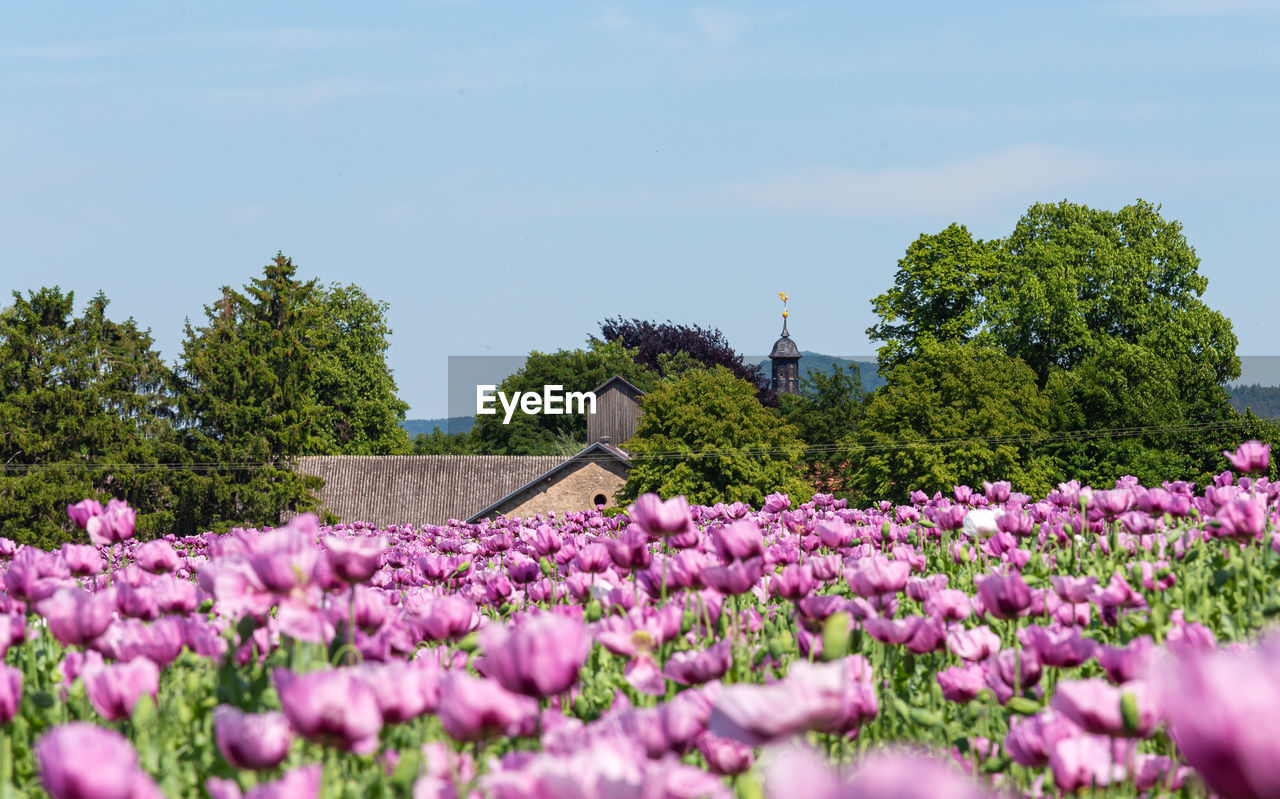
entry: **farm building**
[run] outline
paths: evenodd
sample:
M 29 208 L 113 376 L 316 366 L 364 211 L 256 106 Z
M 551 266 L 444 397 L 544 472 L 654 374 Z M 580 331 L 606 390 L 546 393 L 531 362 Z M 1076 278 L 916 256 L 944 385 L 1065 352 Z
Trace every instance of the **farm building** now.
M 596 388 L 596 412 L 587 418 L 589 446 L 568 459 L 558 456 L 425 455 L 417 456 L 308 456 L 299 459 L 299 470 L 326 480 L 319 494 L 322 505 L 345 522 L 361 521 L 372 524 L 443 524 L 452 519 L 470 521 L 496 515 L 525 516 L 552 511 L 582 510 L 616 504 L 612 496 L 625 482 L 630 461 L 626 452 L 618 446 L 634 434 L 640 415 L 638 400 L 644 392 L 617 375 Z
M 321 504 L 344 522 L 361 521 L 380 526 L 392 524 L 444 524 L 451 520 L 473 522 L 492 516 L 524 517 L 556 511 L 572 511 L 615 505 L 614 494 L 624 485 L 632 461 L 622 446 L 636 431 L 641 413 L 639 402 L 644 392 L 617 374 L 593 390 L 596 398 L 595 412 L 587 417 L 588 447 L 567 459 L 559 456 L 504 456 L 434 455 L 412 456 L 311 456 L 299 458 L 299 470 L 326 480 L 320 492 Z M 784 318 L 782 334 L 771 351 L 772 388 L 780 393 L 799 393 L 798 364 L 801 352 L 789 336 Z

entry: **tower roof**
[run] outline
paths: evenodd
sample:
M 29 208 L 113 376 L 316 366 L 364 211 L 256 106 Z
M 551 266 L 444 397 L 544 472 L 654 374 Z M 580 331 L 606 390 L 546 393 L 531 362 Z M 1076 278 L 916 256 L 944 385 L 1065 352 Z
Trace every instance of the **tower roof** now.
M 793 340 L 790 339 L 787 327 L 787 322 L 785 317 L 781 336 L 775 343 L 769 357 L 772 360 L 782 358 L 799 359 L 801 356 L 798 347 Z

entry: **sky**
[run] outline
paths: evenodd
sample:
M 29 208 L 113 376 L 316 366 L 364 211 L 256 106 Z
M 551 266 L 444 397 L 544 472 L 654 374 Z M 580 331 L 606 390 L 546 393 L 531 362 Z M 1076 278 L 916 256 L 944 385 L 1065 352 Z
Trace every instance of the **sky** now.
M 243 286 L 280 250 L 310 279 L 356 285 L 389 304 L 390 363 L 411 419 L 445 415 L 448 356 L 507 355 L 580 347 L 607 316 L 667 320 L 719 328 L 745 354 L 765 354 L 780 330 L 778 291 L 790 293 L 790 333 L 803 349 L 838 355 L 870 355 L 871 298 L 892 286 L 897 261 L 914 238 L 959 221 L 983 239 L 1005 236 L 1032 203 L 1065 200 L 1115 210 L 1142 197 L 1182 224 L 1210 282 L 1204 300 L 1233 319 L 1241 356 L 1280 356 L 1280 270 L 1273 237 L 1280 206 L 1280 0 L 1120 0 L 1116 2 L 721 3 L 309 2 L 3 4 L 0 11 L 0 284 L 6 294 L 56 284 L 84 301 L 102 289 L 116 318 L 134 317 L 171 363 L 180 350 L 185 318 L 198 324 L 223 285 Z

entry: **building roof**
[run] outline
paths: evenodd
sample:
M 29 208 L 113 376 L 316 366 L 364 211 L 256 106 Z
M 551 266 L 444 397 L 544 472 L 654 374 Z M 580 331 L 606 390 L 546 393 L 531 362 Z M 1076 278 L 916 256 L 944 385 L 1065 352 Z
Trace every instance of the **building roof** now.
M 619 383 L 626 387 L 630 388 L 634 392 L 639 395 L 643 395 L 646 393 L 621 376 L 615 374 L 590 392 L 598 395 L 613 383 Z
M 784 321 L 781 336 L 775 343 L 769 357 L 771 360 L 780 358 L 785 359 L 799 359 L 801 356 L 797 345 L 790 339 L 787 327 L 786 319 L 784 317 Z
M 577 454 L 561 461 L 543 473 L 539 474 L 467 518 L 467 523 L 472 523 L 485 517 L 516 495 L 535 485 L 554 477 L 571 466 L 584 460 L 615 459 L 625 464 L 630 464 L 630 456 L 622 449 L 610 443 L 595 442 Z
M 345 522 L 363 521 L 380 526 L 391 524 L 444 524 L 450 519 L 467 519 L 480 506 L 496 497 L 505 497 L 566 461 L 560 456 L 419 455 L 415 456 L 309 456 L 298 458 L 298 470 L 323 478 L 327 482 L 319 494 L 321 503 Z

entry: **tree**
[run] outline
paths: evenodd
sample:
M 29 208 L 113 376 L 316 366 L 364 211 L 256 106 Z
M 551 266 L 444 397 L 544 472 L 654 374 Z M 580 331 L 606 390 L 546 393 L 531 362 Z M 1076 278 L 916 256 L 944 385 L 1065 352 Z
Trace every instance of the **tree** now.
M 1187 241 L 1178 222 L 1163 220 L 1158 207 L 1141 200 L 1114 213 L 1065 202 L 1033 205 L 1002 244 L 1007 256 L 985 309 L 994 342 L 1026 361 L 1045 384 L 1051 367 L 1070 369 L 1086 360 L 1113 339 L 1141 346 L 1168 362 L 1181 389 L 1195 391 L 1195 385 L 1220 385 L 1239 376 L 1239 361 L 1235 353 L 1237 342 L 1229 320 L 1200 301 L 1208 282 L 1198 271 L 1199 258 Z
M 880 350 L 881 373 L 910 359 L 924 341 L 976 342 L 997 348 L 1028 363 L 1055 404 L 1049 428 L 1056 434 L 1115 428 L 1123 420 L 1141 419 L 1143 426 L 1190 426 L 1192 431 L 1175 437 L 1147 435 L 1064 443 L 1048 448 L 1060 459 L 1065 473 L 1077 468 L 1103 483 L 1125 474 L 1155 476 L 1163 468 L 1165 476 L 1196 474 L 1220 457 L 1221 424 L 1240 424 L 1222 385 L 1240 374 L 1231 321 L 1200 300 L 1208 281 L 1198 272 L 1199 260 L 1176 221 L 1162 219 L 1158 207 L 1141 200 L 1114 213 L 1067 202 L 1031 205 L 1008 238 L 992 243 L 972 242 L 958 225 L 915 243 L 900 264 L 894 288 L 872 302 L 883 321 L 867 333 L 886 344 Z
M 475 454 L 470 432 L 464 432 L 456 434 L 447 434 L 435 426 L 430 434 L 421 433 L 414 437 L 412 444 L 412 455 L 464 455 Z
M 807 445 L 804 460 L 812 482 L 824 491 L 845 495 L 848 489 L 844 474 L 849 457 L 848 448 L 862 416 L 864 399 L 860 372 L 855 368 L 847 373 L 837 363 L 829 370 L 810 370 L 803 379 L 799 395 L 782 394 L 778 408 L 779 417 L 797 428 L 800 439 Z
M 0 312 L 0 461 L 7 467 L 0 477 L 0 535 L 51 550 L 66 541 L 81 541 L 83 534 L 69 523 L 66 506 L 83 498 L 124 499 L 139 510 L 137 525 L 140 538 L 168 530 L 175 516 L 179 486 L 187 476 L 157 466 L 183 458 L 175 437 L 171 374 L 152 346 L 151 336 L 131 319 L 117 323 L 106 316 L 107 298 L 99 291 L 78 318 L 74 313 L 74 294 L 55 287 L 13 296 L 14 304 Z
M 206 324 L 200 328 L 187 325 L 179 372 L 179 406 L 189 421 L 189 444 L 200 460 L 211 465 L 193 498 L 192 520 L 209 520 L 214 526 L 232 524 L 276 524 L 282 512 L 314 509 L 319 480 L 294 471 L 290 457 L 317 450 L 325 439 L 322 430 L 332 411 L 321 404 L 311 383 L 319 346 L 330 340 L 316 282 L 295 280 L 296 266 L 280 252 L 241 293 L 224 286 L 221 301 L 205 308 Z
M 558 385 L 566 392 L 590 392 L 615 375 L 622 376 L 644 391 L 652 385 L 652 375 L 634 360 L 631 354 L 619 343 L 595 343 L 589 349 L 563 350 L 553 353 L 532 352 L 521 369 L 504 380 L 496 389 L 509 397 L 518 392 L 542 393 L 545 386 Z M 552 455 L 578 451 L 586 447 L 586 417 L 581 414 L 527 414 L 517 411 L 508 423 L 500 405 L 495 401 L 496 415 L 478 415 L 470 439 L 476 453 L 502 455 Z
M 617 343 L 634 352 L 636 362 L 652 371 L 660 371 L 662 356 L 683 353 L 707 367 L 722 366 L 730 370 L 734 376 L 762 389 L 767 389 L 768 383 L 761 366 L 744 363 L 743 357 L 734 350 L 720 330 L 703 328 L 696 325 L 678 325 L 668 321 L 663 323 L 618 317 L 600 322 L 601 335 L 606 342 Z
M 911 244 L 898 264 L 894 287 L 874 298 L 871 305 L 882 321 L 866 331 L 871 340 L 884 342 L 877 353 L 882 375 L 912 357 L 924 343 L 938 341 L 963 343 L 972 339 L 982 328 L 986 295 L 999 275 L 1002 256 L 1001 243 L 974 239 L 965 226 L 953 223 L 938 234 L 923 234 Z
M 1230 321 L 1200 301 L 1208 280 L 1198 273 L 1199 260 L 1176 221 L 1164 221 L 1155 205 L 1139 200 L 1115 213 L 1066 202 L 1031 206 L 1007 239 L 990 242 L 974 241 L 963 227 L 954 224 L 937 235 L 919 237 L 900 262 L 893 288 L 871 301 L 882 322 L 866 331 L 872 339 L 885 342 L 880 354 L 882 372 L 910 357 L 922 340 L 965 341 L 979 338 L 1027 361 L 1044 386 L 1052 366 L 1071 370 L 1112 338 L 1141 346 L 1170 362 L 1183 388 L 1195 383 L 1222 384 L 1240 375 Z
M 651 491 L 665 498 L 683 494 L 693 503 L 742 502 L 759 506 L 770 492 L 781 491 L 798 501 L 806 501 L 813 493 L 801 474 L 803 445 L 794 426 L 780 423 L 777 417 L 756 400 L 756 386 L 737 378 L 723 365 L 708 369 L 689 369 L 663 380 L 641 400 L 642 415 L 636 433 L 625 446 L 635 460 L 620 497 L 625 502 Z
M 391 331 L 386 321 L 387 303 L 374 300 L 356 285 L 334 285 L 317 291 L 317 300 L 326 323 L 318 329 L 310 381 L 317 402 L 324 410 L 310 442 L 301 454 L 395 455 L 408 453 L 412 447 L 407 434 L 401 426 L 409 406 L 398 397 L 396 383 L 385 359 Z
M 911 490 L 948 491 L 957 484 L 980 485 L 983 481 L 1010 480 L 1018 490 L 1037 495 L 1052 486 L 1053 460 L 1037 451 L 1036 442 L 1045 435 L 1050 405 L 1037 386 L 1035 373 L 1020 359 L 981 344 L 924 341 L 912 358 L 888 372 L 887 382 L 867 404 L 857 438 L 864 450 L 853 453 L 850 482 L 866 501 L 884 499 L 905 502 Z

